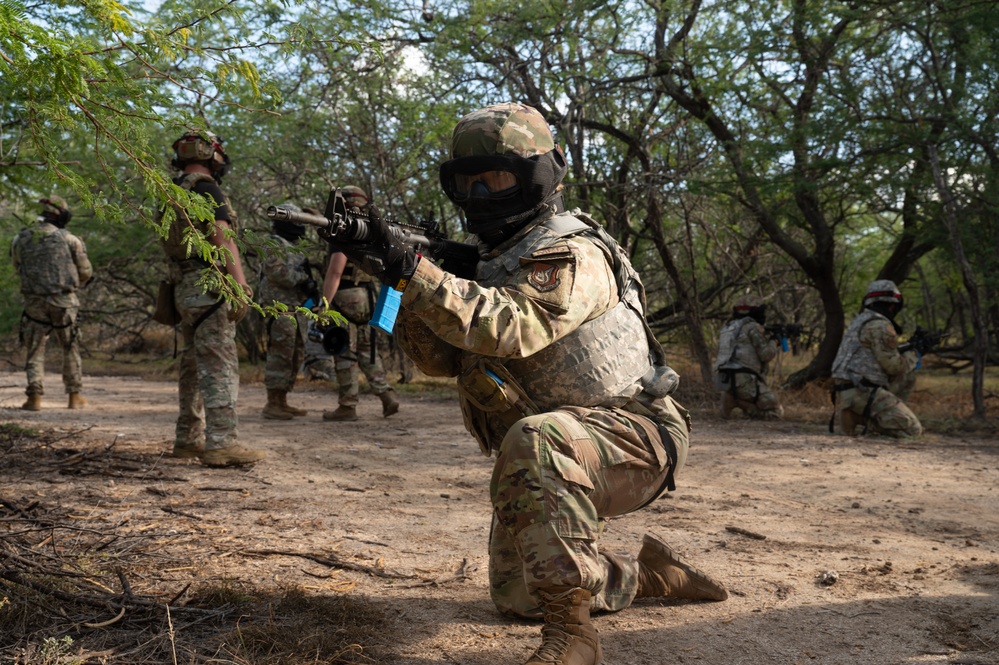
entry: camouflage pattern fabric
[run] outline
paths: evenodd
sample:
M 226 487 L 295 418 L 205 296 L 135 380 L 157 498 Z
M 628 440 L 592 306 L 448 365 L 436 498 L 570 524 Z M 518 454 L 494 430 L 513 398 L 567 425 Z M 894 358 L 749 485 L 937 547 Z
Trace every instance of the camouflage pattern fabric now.
M 911 393 L 915 382 L 914 368 L 918 362 L 918 355 L 913 351 L 899 354 L 897 335 L 894 325 L 888 318 L 876 313 L 872 316 L 865 316 L 867 310 L 854 321 L 860 324 L 857 329 L 848 332 L 844 338 L 844 345 L 857 344 L 861 349 L 840 348 L 840 354 L 848 355 L 852 360 L 849 373 L 864 376 L 873 372 L 862 367 L 864 362 L 877 362 L 877 370 L 888 377 L 889 382 L 882 387 L 874 388 L 861 385 L 839 392 L 839 409 L 848 409 L 859 415 L 863 415 L 870 401 L 869 421 L 868 430 L 894 437 L 907 437 L 918 436 L 923 432 L 920 421 L 903 400 Z M 834 372 L 835 379 L 847 380 L 846 371 Z M 874 398 L 870 399 L 871 391 L 875 391 Z
M 184 344 L 179 367 L 179 403 L 180 411 L 176 426 L 175 445 L 181 447 L 197 447 L 203 442 L 206 450 L 230 447 L 236 444 L 238 436 L 236 407 L 239 386 L 238 359 L 235 338 L 236 326 L 228 317 L 230 305 L 222 304 L 195 328 L 194 324 L 218 302 L 218 294 L 204 293 L 197 283 L 199 272 L 196 268 L 181 272 L 175 262 L 171 268 L 171 277 L 175 284 L 175 306 L 182 316 L 181 331 Z
M 660 492 L 671 464 L 655 420 L 667 429 L 678 453 L 672 471 L 679 472 L 687 456 L 688 414 L 669 397 L 656 399 L 640 390 L 635 397 L 620 404 L 579 407 L 572 404 L 522 418 L 506 429 L 494 451 L 497 456 L 490 489 L 495 521 L 490 544 L 490 581 L 492 598 L 501 611 L 526 617 L 540 617 L 538 591 L 553 587 L 581 587 L 593 592 L 601 609 L 618 610 L 630 604 L 637 591 L 638 570 L 635 558 L 601 551 L 597 543 L 602 519 L 636 510 Z M 617 284 L 606 254 L 590 240 L 576 236 L 565 241 L 542 267 L 512 252 L 501 256 L 517 269 L 497 283 L 469 281 L 444 272 L 430 262 L 422 259 L 404 294 L 395 338 L 418 367 L 430 376 L 455 376 L 485 357 L 526 359 L 563 339 L 586 322 L 612 310 L 617 302 Z M 649 353 L 644 345 L 618 350 L 622 353 Z M 573 368 L 551 367 L 552 380 Z M 493 428 L 500 426 L 500 417 L 484 414 Z
M 733 376 L 734 386 L 730 389 L 739 407 L 752 418 L 763 418 L 773 415 L 779 417 L 783 416 L 783 408 L 777 396 L 764 380 L 769 362 L 777 356 L 777 341 L 767 338 L 764 326 L 750 317 L 743 317 L 729 322 L 721 332 L 719 343 L 719 353 L 715 366 L 716 370 L 732 369 L 749 371 L 734 372 Z
M 44 385 L 45 347 L 50 335 L 54 333 L 62 351 L 62 376 L 66 393 L 80 392 L 82 388 L 81 359 L 79 349 L 79 333 L 77 325 L 78 307 L 59 307 L 51 304 L 45 296 L 25 296 L 24 313 L 21 323 L 21 337 L 26 353 L 27 395 L 44 395 Z
M 270 390 L 290 391 L 293 387 L 303 360 L 308 321 L 304 314 L 289 312 L 267 321 L 268 338 L 267 355 L 265 366 L 265 387 Z M 269 250 L 262 267 L 262 277 L 259 287 L 258 302 L 266 306 L 278 301 L 293 310 L 303 304 L 306 297 L 301 291 L 300 286 L 309 276 L 305 268 L 305 257 L 293 250 L 293 244 L 278 235 L 271 235 L 276 247 Z
M 357 406 L 359 399 L 359 375 L 363 372 L 373 393 L 380 396 L 391 389 L 386 379 L 386 375 L 380 355 L 376 350 L 373 363 L 371 359 L 371 348 L 373 331 L 369 325 L 353 322 L 370 320 L 372 311 L 368 289 L 362 288 L 339 289 L 334 297 L 335 308 L 349 321 L 348 325 L 350 337 L 350 352 L 335 359 L 335 365 L 338 388 L 338 403 L 343 406 Z
M 452 135 L 452 158 L 476 155 L 500 155 L 511 154 L 526 158 L 550 152 L 555 146 L 551 131 L 541 115 L 531 107 L 519 104 L 498 104 L 471 113 L 463 117 L 456 126 Z
M 46 345 L 50 335 L 54 333 L 62 350 L 62 378 L 67 393 L 80 392 L 82 387 L 82 376 L 77 319 L 79 308 L 77 288 L 92 278 L 93 270 L 83 241 L 76 236 L 47 222 L 41 222 L 35 228 L 22 230 L 12 241 L 11 254 L 14 267 L 20 275 L 24 306 L 21 322 L 20 336 L 26 352 L 27 395 L 44 395 L 44 370 Z

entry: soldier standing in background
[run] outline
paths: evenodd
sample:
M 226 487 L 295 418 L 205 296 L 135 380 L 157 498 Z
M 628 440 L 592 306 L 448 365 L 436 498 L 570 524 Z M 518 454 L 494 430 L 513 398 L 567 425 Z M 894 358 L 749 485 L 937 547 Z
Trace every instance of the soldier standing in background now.
M 456 376 L 465 424 L 485 454 L 496 455 L 490 489 L 493 512 L 489 549 L 490 592 L 496 607 L 505 614 L 543 619 L 542 642 L 525 665 L 596 665 L 603 652 L 590 610 L 615 611 L 628 607 L 636 598 L 661 597 L 725 600 L 726 588 L 688 564 L 661 539 L 648 533 L 638 555 L 610 553 L 597 545 L 605 519 L 640 509 L 670 489 L 688 454 L 688 413 L 670 397 L 679 382 L 644 317 L 645 289 L 624 252 L 599 224 L 581 212 L 565 213 L 561 192 L 567 165 L 543 117 L 533 107 L 500 103 L 462 117 L 452 134 L 451 159 L 441 166 L 440 179 L 446 194 L 465 214 L 483 256 L 473 279 L 448 273 L 402 244 L 371 209 L 370 216 L 385 267 L 377 278 L 403 293 L 395 337 L 417 366 L 430 376 Z
M 21 321 L 20 338 L 26 349 L 27 399 L 21 409 L 36 411 L 41 410 L 46 344 L 53 331 L 62 349 L 62 377 L 68 397 L 68 409 L 81 409 L 87 404 L 81 394 L 82 379 L 77 318 L 79 310 L 78 289 L 89 281 L 93 273 L 84 242 L 64 228 L 73 216 L 64 199 L 56 195 L 39 200 L 43 208 L 36 227 L 23 229 L 12 241 L 11 252 L 14 267 L 19 273 L 24 305 Z
M 915 351 L 898 352 L 898 327 L 894 319 L 904 305 L 902 295 L 893 281 L 877 280 L 869 284 L 862 302 L 863 310 L 853 319 L 844 336 L 833 364 L 832 375 L 836 382 L 832 391 L 838 399 L 843 433 L 853 436 L 857 426 L 894 437 L 917 436 L 922 433 L 921 423 L 905 402 L 914 387 L 916 367 L 920 358 Z
M 265 386 L 267 390 L 267 402 L 262 411 L 262 416 L 267 419 L 289 420 L 296 416 L 306 416 L 308 411 L 289 406 L 287 396 L 294 386 L 303 359 L 308 322 L 307 315 L 294 311 L 312 297 L 314 301 L 318 294 L 317 284 L 310 271 L 308 259 L 294 249 L 305 235 L 305 225 L 282 220 L 274 220 L 271 238 L 275 245 L 264 250 L 267 255 L 262 267 L 263 276 L 259 285 L 258 302 L 266 306 L 278 301 L 287 306 L 289 311 L 267 319 L 267 356 L 265 366 Z M 285 203 L 285 207 L 299 211 L 298 206 Z
M 172 456 L 184 458 L 200 458 L 203 464 L 214 467 L 237 466 L 255 463 L 264 457 L 264 452 L 246 448 L 238 444 L 236 405 L 239 385 L 239 366 L 235 339 L 236 323 L 246 314 L 247 306 L 229 306 L 217 292 L 205 292 L 198 282 L 204 269 L 213 269 L 232 276 L 249 298 L 253 296 L 243 271 L 239 250 L 229 233 L 238 231 L 236 215 L 218 184 L 231 163 L 218 137 L 208 132 L 188 131 L 172 145 L 176 155 L 172 165 L 181 171 L 174 183 L 209 200 L 215 208 L 214 220 L 207 222 L 190 219 L 183 208 L 174 205 L 176 215 L 163 246 L 169 262 L 169 276 L 175 286 L 174 303 L 182 318 L 180 325 L 184 344 L 179 369 L 179 413 Z M 184 238 L 184 230 L 192 227 L 213 245 L 227 250 L 230 256 L 214 266 L 189 253 Z
M 783 408 L 776 395 L 764 381 L 769 362 L 776 357 L 778 351 L 776 341 L 768 338 L 764 327 L 766 307 L 759 296 L 748 294 L 739 298 L 734 305 L 731 319 L 721 331 L 719 339 L 719 350 L 715 365 L 716 375 L 716 386 L 721 396 L 721 414 L 723 418 L 729 418 L 734 408 L 739 408 L 751 418 L 778 419 L 783 416 Z
M 335 359 L 338 388 L 338 409 L 324 411 L 323 419 L 327 421 L 357 421 L 356 407 L 359 400 L 359 370 L 364 372 L 373 393 L 381 400 L 383 417 L 388 417 L 398 412 L 399 405 L 392 387 L 388 384 L 381 358 L 375 343 L 375 331 L 368 325 L 372 314 L 374 293 L 372 280 L 342 253 L 334 251 L 329 258 L 323 284 L 323 298 L 348 320 L 350 340 L 349 349 Z M 341 190 L 347 205 L 360 210 L 368 206 L 368 197 L 360 187 L 348 186 Z

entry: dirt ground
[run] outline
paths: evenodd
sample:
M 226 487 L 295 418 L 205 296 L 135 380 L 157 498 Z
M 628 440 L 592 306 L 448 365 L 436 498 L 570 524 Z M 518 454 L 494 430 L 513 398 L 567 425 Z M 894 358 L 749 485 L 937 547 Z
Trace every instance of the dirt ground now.
M 358 423 L 325 424 L 319 413 L 336 405 L 328 386 L 307 385 L 289 400 L 310 410 L 309 416 L 288 422 L 262 420 L 263 385 L 242 385 L 239 406 L 242 442 L 269 452 L 266 460 L 249 470 L 206 469 L 196 462 L 167 459 L 175 414 L 175 383 L 116 377 L 86 377 L 87 411 L 68 411 L 56 376 L 50 375 L 41 413 L 22 412 L 23 374 L 0 373 L 0 421 L 49 432 L 43 439 L 9 440 L 0 456 L 0 544 L 0 568 L 12 569 L 11 538 L 38 525 L 30 552 L 63 557 L 78 543 L 103 537 L 44 530 L 55 515 L 87 525 L 87 534 L 113 534 L 117 557 L 150 562 L 146 569 L 98 578 L 107 596 L 154 599 L 178 607 L 165 652 L 164 633 L 128 613 L 113 623 L 119 606 L 92 604 L 92 616 L 51 634 L 74 639 L 77 660 L 42 661 L 34 636 L 7 634 L 0 662 L 95 662 L 255 663 L 279 661 L 236 656 L 179 610 L 202 589 L 228 585 L 259 596 L 293 590 L 312 600 L 351 602 L 345 611 L 367 629 L 355 661 L 407 665 L 520 665 L 538 642 L 539 624 L 505 619 L 493 609 L 487 590 L 488 483 L 491 466 L 463 428 L 457 404 L 448 391 L 404 391 L 400 414 L 383 420 L 377 398 L 362 395 Z M 819 424 L 719 421 L 695 412 L 691 451 L 674 491 L 640 512 L 608 522 L 601 543 L 608 549 L 637 552 L 644 532 L 656 532 L 731 589 L 729 601 L 714 603 L 640 601 L 626 611 L 595 617 L 608 665 L 813 663 L 834 664 L 999 663 L 999 441 L 930 435 L 915 441 L 832 436 Z M 131 642 L 93 651 L 93 635 L 129 627 L 137 634 Z M 319 653 L 286 663 L 334 662 Z M 0 579 L 0 599 L 13 588 Z M 243 630 L 257 618 L 243 617 Z

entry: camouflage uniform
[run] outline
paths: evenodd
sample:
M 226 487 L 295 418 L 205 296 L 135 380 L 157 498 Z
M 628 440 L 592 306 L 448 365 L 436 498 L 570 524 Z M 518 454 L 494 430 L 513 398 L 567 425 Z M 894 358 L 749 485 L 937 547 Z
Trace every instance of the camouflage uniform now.
M 63 352 L 62 375 L 67 394 L 80 393 L 82 386 L 81 364 L 77 318 L 79 307 L 77 289 L 91 278 L 93 272 L 83 240 L 47 221 L 41 221 L 36 228 L 22 230 L 12 241 L 11 252 L 14 268 L 19 272 L 24 305 L 21 322 L 20 338 L 26 349 L 27 396 L 45 394 L 43 385 L 45 348 L 50 334 L 54 332 Z
M 764 326 L 749 316 L 732 319 L 721 331 L 719 342 L 719 353 L 715 366 L 719 382 L 717 388 L 735 398 L 735 404 L 752 418 L 782 417 L 783 409 L 776 394 L 769 388 L 764 379 L 768 364 L 777 354 L 776 341 L 767 338 Z
M 396 338 L 418 367 L 430 375 L 458 376 L 465 422 L 486 454 L 497 454 L 490 490 L 494 511 L 490 548 L 490 584 L 493 601 L 505 613 L 529 617 L 541 617 L 539 592 L 556 587 L 580 587 L 591 591 L 596 609 L 619 610 L 629 605 L 637 594 L 639 565 L 634 556 L 606 553 L 596 546 L 602 519 L 638 510 L 661 494 L 685 461 L 688 444 L 688 413 L 667 395 L 676 385 L 675 374 L 664 366 L 656 373 L 643 321 L 631 307 L 643 307 L 644 291 L 620 250 L 596 240 L 596 230 L 571 214 L 547 215 L 540 224 L 524 230 L 480 263 L 475 281 L 460 279 L 441 270 L 428 261 L 420 261 L 403 297 Z M 628 292 L 620 293 L 618 274 L 633 278 Z M 580 349 L 590 362 L 576 366 Z
M 912 391 L 915 381 L 914 370 L 919 360 L 916 352 L 899 353 L 895 325 L 888 317 L 866 308 L 850 323 L 833 365 L 832 376 L 838 381 L 836 390 L 840 411 L 848 410 L 867 422 L 869 429 L 894 437 L 917 436 L 922 433 L 921 423 L 904 401 Z
M 268 343 L 265 370 L 265 387 L 270 390 L 291 391 L 303 360 L 308 321 L 305 314 L 290 312 L 275 318 L 268 318 Z M 259 286 L 258 302 L 265 305 L 280 302 L 293 309 L 302 305 L 306 295 L 302 293 L 301 285 L 310 278 L 304 258 L 293 250 L 294 244 L 274 233 L 270 238 L 278 245 L 268 256 L 263 265 L 263 277 Z
M 338 288 L 333 300 L 334 308 L 347 319 L 350 338 L 349 351 L 335 359 L 336 376 L 338 385 L 338 402 L 341 406 L 356 407 L 359 400 L 359 373 L 363 372 L 373 393 L 377 396 L 384 395 L 392 389 L 386 379 L 386 375 L 380 355 L 376 348 L 372 354 L 372 344 L 375 333 L 368 323 L 372 315 L 371 292 L 369 284 L 358 278 L 360 271 L 353 267 L 351 275 L 355 281 L 346 279 L 341 282 L 351 284 L 348 288 Z M 349 262 L 346 269 L 351 270 L 352 266 Z
M 175 448 L 216 450 L 235 446 L 238 436 L 238 418 L 236 412 L 239 385 L 238 358 L 235 339 L 236 323 L 229 318 L 231 306 L 221 300 L 218 293 L 204 292 L 198 281 L 207 264 L 196 258 L 188 258 L 181 231 L 188 222 L 184 210 L 178 209 L 176 218 L 163 247 L 170 261 L 169 276 L 175 287 L 175 305 L 182 318 L 180 329 L 184 344 L 179 365 L 179 412 L 175 435 Z M 216 213 L 216 219 L 226 219 L 236 226 L 235 213 L 211 176 L 193 173 L 180 176 L 173 182 L 187 189 L 209 196 L 220 206 Z M 210 233 L 209 224 L 192 220 L 196 229 L 203 233 Z

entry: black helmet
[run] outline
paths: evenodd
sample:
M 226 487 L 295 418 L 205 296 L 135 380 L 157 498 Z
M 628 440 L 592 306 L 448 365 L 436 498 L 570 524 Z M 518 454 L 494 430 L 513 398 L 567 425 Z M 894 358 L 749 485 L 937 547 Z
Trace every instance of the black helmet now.
M 173 143 L 172 147 L 175 153 L 175 157 L 170 164 L 181 171 L 190 163 L 198 163 L 207 167 L 216 181 L 220 182 L 223 176 L 227 173 L 230 166 L 230 159 L 223 148 L 222 139 L 210 132 L 189 130 Z
M 521 104 L 507 103 L 487 107 L 468 114 L 459 121 L 452 134 L 451 159 L 440 166 L 440 177 L 442 188 L 451 201 L 464 211 L 470 230 L 490 245 L 495 246 L 515 233 L 547 206 L 560 207 L 561 183 L 568 169 L 564 156 L 555 143 L 547 123 L 537 109 Z

